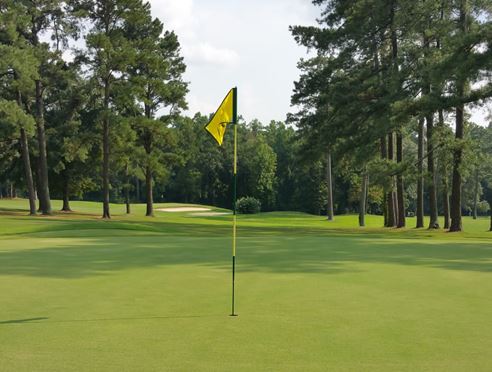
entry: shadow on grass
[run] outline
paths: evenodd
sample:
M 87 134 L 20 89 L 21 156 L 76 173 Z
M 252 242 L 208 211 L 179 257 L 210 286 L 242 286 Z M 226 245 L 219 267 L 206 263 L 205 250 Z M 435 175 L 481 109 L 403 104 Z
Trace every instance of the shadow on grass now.
M 36 317 L 36 318 L 16 319 L 10 320 L 0 321 L 0 325 L 10 324 L 14 324 L 33 323 L 37 323 L 37 322 L 49 319 L 48 317 Z
M 442 241 L 375 239 L 364 237 L 331 237 L 309 236 L 299 237 L 276 235 L 264 236 L 258 235 L 254 237 L 241 237 L 238 242 L 238 270 L 244 272 L 303 273 L 314 273 L 337 274 L 362 269 L 352 263 L 378 263 L 416 266 L 454 270 L 462 270 L 484 272 L 492 272 L 492 247 L 486 243 L 457 243 Z M 128 269 L 149 268 L 182 265 L 208 266 L 226 270 L 230 270 L 230 238 L 226 237 L 144 236 L 140 237 L 96 237 L 88 239 L 78 239 L 72 244 L 54 242 L 52 246 L 17 250 L 10 249 L 0 253 L 0 275 L 17 275 L 62 278 L 76 278 L 99 275 L 104 275 Z
M 0 215 L 11 216 L 18 216 L 20 217 L 29 216 L 29 211 L 26 210 L 21 208 L 0 208 Z
M 165 320 L 202 318 L 223 318 L 227 316 L 222 314 L 220 315 L 188 315 L 166 316 L 131 317 L 100 318 L 92 319 L 73 319 L 51 320 L 47 317 L 43 317 L 23 319 L 16 319 L 10 320 L 0 321 L 0 326 L 4 325 L 17 324 L 23 324 L 27 323 L 32 324 L 34 323 L 39 324 L 66 323 L 82 323 L 97 322 L 120 321 L 127 321 L 150 320 Z

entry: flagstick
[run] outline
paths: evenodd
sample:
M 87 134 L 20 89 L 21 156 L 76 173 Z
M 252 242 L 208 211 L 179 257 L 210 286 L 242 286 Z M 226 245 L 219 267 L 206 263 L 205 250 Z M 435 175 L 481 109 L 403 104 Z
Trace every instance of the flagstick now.
M 232 254 L 232 309 L 231 316 L 238 316 L 235 312 L 235 278 L 236 256 L 236 213 L 237 185 L 237 88 L 234 88 L 233 103 L 233 114 L 234 136 L 234 152 L 233 175 L 233 231 Z

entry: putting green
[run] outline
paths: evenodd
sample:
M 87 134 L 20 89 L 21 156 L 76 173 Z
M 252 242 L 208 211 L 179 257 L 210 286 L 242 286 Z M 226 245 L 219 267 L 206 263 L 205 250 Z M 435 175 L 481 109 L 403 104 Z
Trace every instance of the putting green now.
M 368 228 L 356 229 L 357 216 L 344 216 L 331 223 L 319 217 L 295 213 L 271 213 L 239 217 L 237 297 L 238 317 L 229 317 L 230 305 L 230 216 L 191 216 L 187 213 L 157 212 L 155 219 L 142 217 L 144 206 L 135 206 L 133 215 L 123 216 L 124 206 L 113 206 L 114 220 L 105 222 L 98 218 L 100 205 L 86 202 L 73 203 L 77 213 L 42 217 L 25 217 L 25 201 L 0 201 L 0 371 L 155 371 L 172 370 L 237 371 L 416 370 L 442 371 L 489 370 L 492 363 L 492 233 L 487 233 L 488 219 L 465 220 L 466 233 L 455 234 L 409 229 L 401 231 L 380 229 L 381 217 L 368 216 Z

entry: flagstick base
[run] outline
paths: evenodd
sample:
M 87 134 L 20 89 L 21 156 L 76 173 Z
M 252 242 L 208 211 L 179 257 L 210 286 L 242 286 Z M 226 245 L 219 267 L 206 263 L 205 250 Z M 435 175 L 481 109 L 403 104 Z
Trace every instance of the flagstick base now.
M 232 260 L 232 307 L 230 316 L 238 316 L 235 312 L 235 264 L 235 255 L 233 255 Z M 233 243 L 235 249 L 235 231 L 236 233 L 235 226 L 235 214 L 234 217 L 234 230 L 233 234 L 234 238 Z
M 237 317 L 239 315 L 237 314 L 230 314 L 229 316 L 233 317 Z

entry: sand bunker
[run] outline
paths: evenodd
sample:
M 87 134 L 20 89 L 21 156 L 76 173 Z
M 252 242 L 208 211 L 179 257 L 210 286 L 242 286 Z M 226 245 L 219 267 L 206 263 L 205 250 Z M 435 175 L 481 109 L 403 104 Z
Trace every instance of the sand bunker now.
M 204 211 L 208 211 L 212 210 L 210 208 L 196 207 L 175 207 L 173 208 L 162 208 L 156 209 L 157 211 L 170 212 L 193 212 Z

